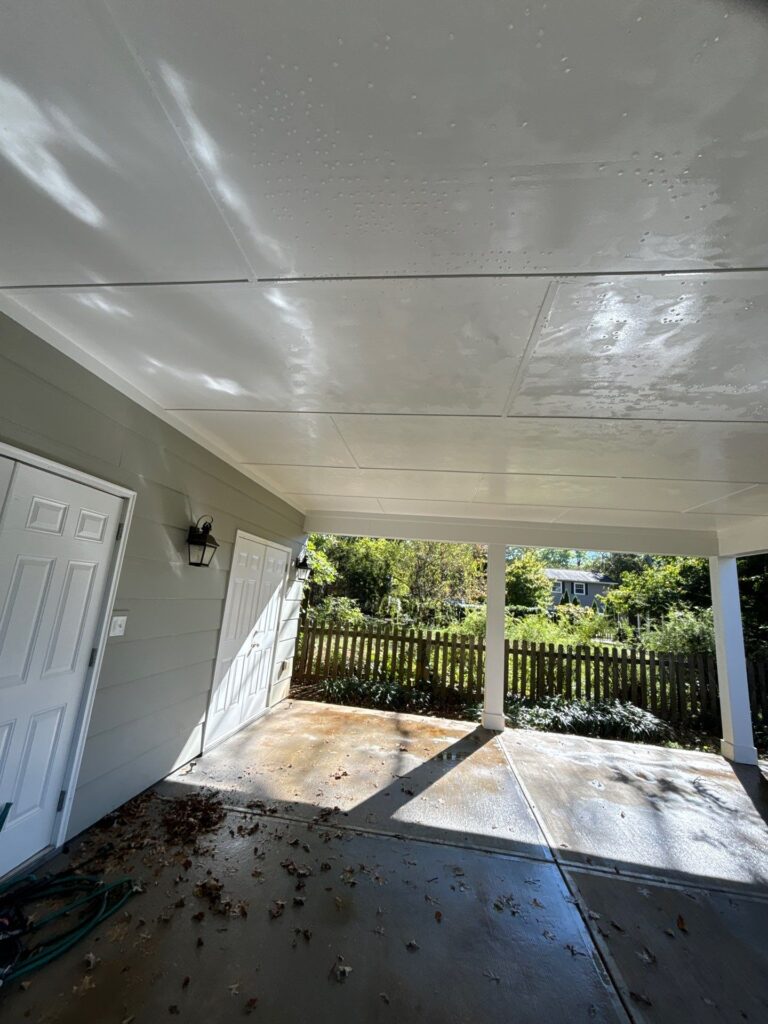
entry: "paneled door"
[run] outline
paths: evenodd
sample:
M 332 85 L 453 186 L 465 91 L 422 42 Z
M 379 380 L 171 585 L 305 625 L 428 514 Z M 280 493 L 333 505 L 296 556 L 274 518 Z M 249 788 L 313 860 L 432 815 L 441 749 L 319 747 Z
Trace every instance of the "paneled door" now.
M 223 618 L 213 685 L 205 728 L 204 749 L 209 749 L 237 731 L 267 708 L 274 667 L 274 657 L 289 555 L 287 551 L 243 533 L 238 533 L 236 542 Z
M 94 638 L 114 556 L 114 547 L 123 504 L 119 497 L 20 462 L 14 462 L 0 517 L 0 810 L 8 812 L 0 836 L 0 876 L 51 845 L 57 816 L 63 808 L 63 787 L 91 660 Z

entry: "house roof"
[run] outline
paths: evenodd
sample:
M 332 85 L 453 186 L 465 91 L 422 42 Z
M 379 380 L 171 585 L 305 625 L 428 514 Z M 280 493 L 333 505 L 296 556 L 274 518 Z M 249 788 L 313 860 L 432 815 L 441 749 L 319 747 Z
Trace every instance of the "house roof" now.
M 573 582 L 596 583 L 611 585 L 616 585 L 614 581 L 604 574 L 584 570 L 566 569 L 546 569 L 546 573 L 549 578 L 554 581 Z

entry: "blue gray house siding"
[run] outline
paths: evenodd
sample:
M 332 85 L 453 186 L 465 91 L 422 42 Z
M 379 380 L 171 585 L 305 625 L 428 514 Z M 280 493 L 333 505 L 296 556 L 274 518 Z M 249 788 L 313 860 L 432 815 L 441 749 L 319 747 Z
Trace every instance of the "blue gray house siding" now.
M 563 598 L 563 594 L 567 593 L 571 603 L 577 603 L 585 607 L 591 607 L 596 598 L 602 598 L 616 583 L 604 575 L 585 570 L 565 570 L 547 569 L 547 573 L 552 583 L 552 591 L 549 604 L 550 609 L 557 607 Z

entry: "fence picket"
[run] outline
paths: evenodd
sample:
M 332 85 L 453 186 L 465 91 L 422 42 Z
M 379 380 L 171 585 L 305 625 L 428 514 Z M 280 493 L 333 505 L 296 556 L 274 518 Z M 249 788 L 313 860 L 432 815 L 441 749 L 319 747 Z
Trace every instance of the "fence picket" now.
M 675 654 L 639 649 L 561 645 L 504 640 L 504 693 L 510 696 L 529 699 L 555 695 L 590 700 L 617 698 L 630 701 L 668 720 L 680 722 L 696 716 L 716 726 L 719 710 L 716 664 L 711 653 Z M 482 698 L 485 674 L 485 642 L 480 638 L 430 630 L 400 629 L 389 623 L 356 628 L 312 624 L 302 616 L 292 681 L 302 685 L 353 674 L 362 679 L 390 678 L 406 686 L 427 685 L 445 699 L 449 690 L 464 694 L 470 699 Z M 768 721 L 768 686 L 766 682 L 766 662 L 747 662 L 750 703 L 756 723 Z

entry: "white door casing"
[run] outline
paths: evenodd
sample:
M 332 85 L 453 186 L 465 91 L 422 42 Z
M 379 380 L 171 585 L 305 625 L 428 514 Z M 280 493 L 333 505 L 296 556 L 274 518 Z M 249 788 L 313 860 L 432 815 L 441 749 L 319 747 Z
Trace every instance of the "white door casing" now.
M 207 750 L 233 734 L 266 710 L 273 676 L 275 651 L 289 558 L 289 550 L 238 531 L 235 546 L 223 617 L 213 683 L 206 722 L 203 749 Z
M 115 556 L 115 542 L 123 508 L 122 497 L 17 461 L 0 520 L 0 807 L 12 804 L 0 836 L 0 876 L 55 843 L 57 817 L 64 808 L 60 799 L 82 710 L 86 683 L 93 660 L 94 641 Z

